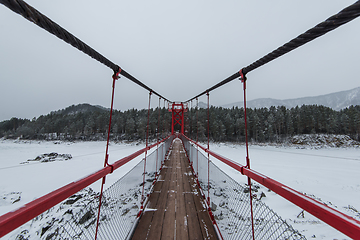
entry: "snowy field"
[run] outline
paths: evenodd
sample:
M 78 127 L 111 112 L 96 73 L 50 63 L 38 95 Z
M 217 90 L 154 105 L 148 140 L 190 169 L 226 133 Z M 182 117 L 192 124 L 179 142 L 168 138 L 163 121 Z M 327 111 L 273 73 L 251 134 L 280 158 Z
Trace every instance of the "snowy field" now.
M 78 142 L 74 143 L 60 142 L 18 141 L 2 140 L 0 144 L 0 215 L 13 210 L 39 197 L 71 182 L 94 172 L 103 166 L 106 142 Z M 360 180 L 359 176 L 360 164 L 360 148 L 345 148 L 299 149 L 287 147 L 281 147 L 250 145 L 251 168 L 295 189 L 359 220 L 360 220 Z M 309 239 L 350 239 L 305 212 L 304 217 L 298 216 L 302 210 L 261 186 L 260 191 L 264 192 L 266 196 L 263 201 L 296 229 Z M 210 149 L 244 165 L 245 159 L 245 150 L 244 145 L 228 144 L 211 144 Z M 113 162 L 144 147 L 144 145 L 117 143 L 112 143 L 109 150 L 110 156 L 109 162 Z M 62 160 L 50 162 L 27 161 L 45 153 L 71 154 L 72 158 L 68 160 Z M 106 187 L 114 182 L 143 158 L 143 155 L 116 171 L 107 178 Z M 246 177 L 211 157 L 212 161 L 236 180 L 241 183 L 246 183 Z M 96 191 L 100 191 L 100 182 L 90 186 Z
M 66 142 L 24 141 L 14 141 L 6 140 L 0 142 L 0 215 L 18 208 L 27 203 L 60 187 L 84 177 L 102 168 L 104 163 L 106 141 L 92 142 L 78 142 L 74 143 Z M 145 147 L 143 144 L 119 144 L 111 143 L 109 150 L 109 163 L 112 163 Z M 108 187 L 127 172 L 143 158 L 143 154 L 119 169 L 112 174 L 108 175 L 105 187 Z M 43 154 L 54 152 L 60 154 L 71 154 L 72 158 L 68 160 L 60 160 L 51 162 L 27 161 Z M 100 181 L 99 181 L 90 186 L 96 191 L 100 191 Z
M 249 150 L 249 154 L 251 162 L 251 168 L 280 182 L 348 215 L 360 220 L 360 148 L 333 148 L 311 149 L 312 148 L 299 149 L 292 147 L 281 147 L 250 145 Z M 305 212 L 302 218 L 301 209 L 272 192 L 268 192 L 267 188 L 263 187 L 255 182 L 255 184 L 261 186 L 259 192 L 264 192 L 267 196 L 262 199 L 265 203 L 308 239 L 351 239 L 309 214 Z M 213 144 L 209 146 L 211 150 L 240 163 L 245 165 L 245 145 L 217 144 Z M 245 184 L 248 179 L 224 164 L 211 157 L 211 160 L 234 179 Z

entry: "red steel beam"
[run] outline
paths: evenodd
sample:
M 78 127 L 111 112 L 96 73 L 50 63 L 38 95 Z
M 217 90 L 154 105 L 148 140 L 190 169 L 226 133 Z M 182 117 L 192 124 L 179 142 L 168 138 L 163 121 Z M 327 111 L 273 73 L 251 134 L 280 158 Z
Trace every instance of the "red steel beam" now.
M 214 152 L 205 148 L 186 136 L 182 135 L 188 140 L 219 160 L 231 167 L 261 184 L 296 205 L 308 212 L 314 216 L 328 224 L 339 231 L 353 239 L 360 239 L 360 221 L 357 220 L 340 212 L 293 189 L 262 174 L 257 172 L 229 159 Z
M 69 197 L 76 193 L 82 189 L 101 179 L 108 174 L 112 173 L 116 169 L 122 166 L 132 160 L 146 151 L 158 145 L 168 139 L 171 135 L 152 145 L 142 149 L 132 154 L 117 161 L 111 165 L 107 166 L 92 174 L 77 181 L 68 184 L 64 186 L 25 205 L 14 211 L 5 214 L 0 217 L 0 238 L 14 230 L 40 214 L 54 206 Z

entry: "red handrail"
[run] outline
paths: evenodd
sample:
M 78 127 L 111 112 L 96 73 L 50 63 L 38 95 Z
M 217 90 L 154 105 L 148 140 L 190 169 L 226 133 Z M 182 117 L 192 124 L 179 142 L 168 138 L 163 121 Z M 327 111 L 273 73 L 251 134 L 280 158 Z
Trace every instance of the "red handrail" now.
M 194 144 L 198 146 L 203 150 L 224 163 L 268 188 L 274 192 L 318 218 L 344 234 L 354 239 L 360 239 L 360 221 L 357 220 L 328 206 L 305 195 L 281 183 L 251 169 L 249 169 L 242 165 L 216 153 L 205 148 L 186 136 L 182 135 L 188 140 Z
M 144 148 L 130 155 L 119 160 L 114 163 L 103 168 L 88 176 L 74 182 L 68 184 L 27 204 L 14 211 L 5 214 L 0 217 L 0 238 L 34 218 L 40 214 L 54 206 L 62 201 L 95 182 L 107 175 L 111 173 L 116 169 L 122 166 L 132 160 L 146 151 L 158 145 L 168 139 L 171 135 L 158 142 L 150 146 Z

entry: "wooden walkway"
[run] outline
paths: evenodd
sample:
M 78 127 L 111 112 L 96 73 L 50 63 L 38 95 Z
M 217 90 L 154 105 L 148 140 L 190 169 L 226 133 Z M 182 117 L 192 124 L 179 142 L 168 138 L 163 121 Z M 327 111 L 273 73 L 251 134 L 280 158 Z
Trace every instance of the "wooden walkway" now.
M 178 138 L 173 144 L 169 159 L 165 161 L 165 165 L 161 171 L 159 179 L 155 185 L 153 193 L 150 195 L 148 203 L 142 216 L 134 232 L 132 239 L 136 240 L 145 239 L 151 240 L 156 239 L 218 239 L 218 238 L 196 183 L 183 148 L 181 141 Z

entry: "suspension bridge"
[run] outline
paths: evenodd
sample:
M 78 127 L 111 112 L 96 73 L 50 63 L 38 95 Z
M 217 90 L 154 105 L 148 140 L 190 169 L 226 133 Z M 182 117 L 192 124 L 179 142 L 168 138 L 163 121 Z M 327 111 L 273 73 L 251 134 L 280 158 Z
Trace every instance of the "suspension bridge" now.
M 105 57 L 22 0 L 0 0 L 0 3 L 113 70 L 112 92 L 107 141 L 104 166 L 96 172 L 79 180 L 70 183 L 19 208 L 0 217 L 0 237 L 21 231 L 23 225 L 38 226 L 37 238 L 48 239 L 306 239 L 301 234 L 255 196 L 252 187 L 252 180 L 259 183 L 353 239 L 360 239 L 360 221 L 346 215 L 252 169 L 250 163 L 247 135 L 246 106 L 246 90 L 247 74 L 261 66 L 319 37 L 360 16 L 360 1 L 356 2 L 275 50 L 185 102 L 174 102 L 166 98 L 146 85 L 116 64 Z M 146 136 L 146 147 L 109 165 L 108 161 L 112 114 L 116 81 L 121 75 L 149 92 L 149 111 L 151 98 L 155 95 L 168 103 L 168 109 L 171 114 L 171 135 L 150 145 L 148 140 L 149 128 L 149 113 Z M 198 100 L 200 96 L 206 95 L 208 110 L 209 104 L 210 92 L 236 79 L 243 83 L 244 97 L 246 151 L 245 166 L 237 163 L 210 150 L 209 133 L 209 124 L 211 120 L 208 113 L 208 146 L 201 146 L 197 139 L 190 139 L 186 134 L 186 115 L 188 104 Z M 144 158 L 134 168 L 108 188 L 104 190 L 104 185 L 107 175 L 112 173 L 128 162 L 144 154 Z M 240 185 L 215 165 L 210 158 L 216 158 L 247 177 L 247 186 Z M 83 189 L 97 181 L 103 182 L 99 194 L 83 194 Z M 64 216 L 59 220 L 54 220 L 52 225 L 43 226 L 41 221 L 52 211 Z M 20 233 L 13 238 L 23 239 Z

